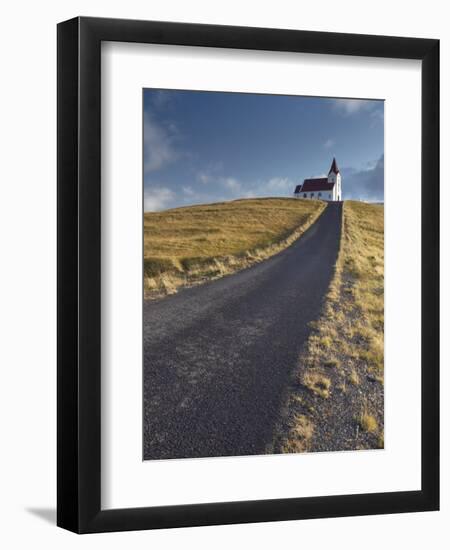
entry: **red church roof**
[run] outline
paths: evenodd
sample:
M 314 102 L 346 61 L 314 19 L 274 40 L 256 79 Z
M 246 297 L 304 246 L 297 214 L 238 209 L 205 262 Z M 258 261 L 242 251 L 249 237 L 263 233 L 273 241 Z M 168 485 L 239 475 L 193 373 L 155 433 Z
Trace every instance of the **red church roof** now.
M 334 183 L 328 181 L 328 178 L 324 177 L 326 178 L 321 178 L 305 179 L 302 187 L 301 188 L 300 192 L 328 191 L 333 189 Z M 295 192 L 299 192 L 297 191 L 298 185 Z
M 332 173 L 339 174 L 339 169 L 337 165 L 336 160 L 334 157 L 332 163 L 329 173 L 329 174 Z

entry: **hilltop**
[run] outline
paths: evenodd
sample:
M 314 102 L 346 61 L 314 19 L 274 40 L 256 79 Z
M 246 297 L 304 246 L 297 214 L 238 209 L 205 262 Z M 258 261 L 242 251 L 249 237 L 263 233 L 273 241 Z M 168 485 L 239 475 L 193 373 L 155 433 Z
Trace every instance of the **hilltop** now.
M 263 199 L 243 199 L 226 202 L 177 208 L 164 211 L 144 214 L 144 288 L 146 297 L 157 297 L 175 292 L 179 287 L 197 284 L 235 272 L 273 255 L 290 245 L 315 221 L 327 205 L 321 201 L 307 201 L 285 198 L 265 198 Z

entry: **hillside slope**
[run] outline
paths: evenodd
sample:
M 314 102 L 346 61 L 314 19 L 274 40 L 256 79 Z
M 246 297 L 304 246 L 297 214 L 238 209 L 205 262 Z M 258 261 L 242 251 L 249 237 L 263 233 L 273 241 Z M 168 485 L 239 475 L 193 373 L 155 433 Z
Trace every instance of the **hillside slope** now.
M 144 214 L 144 288 L 146 297 L 157 297 L 172 293 L 182 286 L 190 286 L 235 272 L 273 255 L 290 245 L 315 221 L 325 208 L 325 203 L 318 201 L 306 201 L 295 199 L 269 198 L 267 199 L 245 199 L 227 202 L 178 208 L 161 212 Z

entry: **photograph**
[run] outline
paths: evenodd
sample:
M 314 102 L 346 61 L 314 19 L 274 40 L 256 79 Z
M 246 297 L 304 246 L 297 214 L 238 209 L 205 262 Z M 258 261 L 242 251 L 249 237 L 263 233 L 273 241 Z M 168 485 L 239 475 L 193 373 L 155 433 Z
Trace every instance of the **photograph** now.
M 143 460 L 153 460 L 316 452 L 355 451 L 384 448 L 384 100 L 378 100 L 179 90 L 143 89 Z
M 450 216 L 446 216 L 450 185 L 440 185 L 440 173 L 447 175 L 450 143 L 450 37 L 446 3 L 404 3 L 380 0 L 372 10 L 352 0 L 311 2 L 213 2 L 204 0 L 36 2 L 4 3 L 2 77 L 2 216 L 2 341 L 0 359 L 4 374 L 1 398 L 1 547 L 7 550 L 99 550 L 145 549 L 182 550 L 266 550 L 298 544 L 317 550 L 377 550 L 388 540 L 414 550 L 449 548 L 450 490 L 445 464 L 450 463 L 450 374 L 450 286 Z

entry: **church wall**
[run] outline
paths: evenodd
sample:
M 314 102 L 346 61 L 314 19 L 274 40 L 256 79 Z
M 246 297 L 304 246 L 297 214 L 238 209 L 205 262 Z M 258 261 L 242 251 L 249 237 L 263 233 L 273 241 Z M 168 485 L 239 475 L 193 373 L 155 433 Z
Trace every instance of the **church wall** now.
M 307 197 L 303 197 L 304 193 L 301 192 L 293 195 L 295 196 L 293 197 L 305 200 L 319 200 L 317 199 L 328 201 L 335 201 L 336 199 L 336 186 L 335 186 L 332 191 L 320 191 L 321 195 L 319 198 L 318 193 L 319 192 L 314 192 L 314 197 L 311 197 L 311 192 L 306 193 Z

